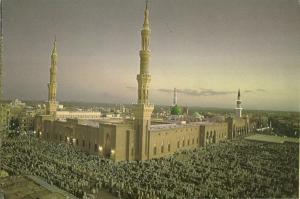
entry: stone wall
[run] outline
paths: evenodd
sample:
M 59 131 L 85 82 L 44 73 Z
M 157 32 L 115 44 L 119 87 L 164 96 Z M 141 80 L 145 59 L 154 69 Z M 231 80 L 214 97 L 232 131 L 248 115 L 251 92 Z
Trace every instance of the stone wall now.
M 164 157 L 162 156 L 170 155 L 179 150 L 186 149 L 190 149 L 195 148 L 200 146 L 200 130 L 199 126 L 186 125 L 182 125 L 181 127 L 170 128 L 160 129 L 156 129 L 150 132 L 149 156 L 150 160 L 152 158 Z
M 133 121 L 129 122 L 112 123 L 108 122 L 104 123 L 98 122 L 94 122 L 94 125 L 89 124 L 85 124 L 79 120 L 70 119 L 66 121 L 55 121 L 48 117 L 38 117 L 36 121 L 37 134 L 42 138 L 48 140 L 68 143 L 77 147 L 81 150 L 91 154 L 98 155 L 113 159 L 117 161 L 128 160 L 138 160 L 136 150 L 138 150 L 135 130 Z M 209 144 L 217 143 L 225 140 L 230 139 L 229 135 L 236 137 L 237 132 L 247 133 L 248 123 L 246 119 L 240 118 L 238 119 L 232 119 L 225 122 L 203 123 L 197 123 L 174 125 L 170 124 L 160 127 L 155 125 L 151 127 L 147 134 L 149 137 L 149 146 L 147 149 L 148 159 L 163 157 L 170 155 L 176 152 L 176 151 L 203 147 Z
M 202 141 L 202 146 L 205 146 L 209 144 L 215 143 L 219 143 L 221 141 L 228 139 L 228 123 L 224 122 L 221 122 L 217 123 L 208 123 L 200 126 L 201 131 L 201 135 L 203 142 Z

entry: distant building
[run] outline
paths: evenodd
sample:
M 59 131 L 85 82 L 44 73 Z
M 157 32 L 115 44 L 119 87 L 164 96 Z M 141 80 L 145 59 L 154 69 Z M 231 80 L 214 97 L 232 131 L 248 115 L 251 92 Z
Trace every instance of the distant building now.
M 242 110 L 243 108 L 241 106 L 242 100 L 241 102 L 240 95 L 240 88 L 238 91 L 238 96 L 236 101 L 237 105 L 235 109 L 236 111 L 236 116 L 237 118 L 241 118 L 242 116 Z
M 176 106 L 177 104 L 177 92 L 176 88 L 174 88 L 173 101 L 173 106 Z
M 175 87 L 174 89 L 173 98 L 173 102 L 171 107 L 170 108 L 170 114 L 168 118 L 168 120 L 173 121 L 177 121 L 179 122 L 184 120 L 184 114 L 183 116 L 181 107 L 178 106 L 177 101 L 177 91 Z
M 247 118 L 243 118 L 241 114 L 236 118 L 228 118 L 224 121 L 216 122 L 193 122 L 187 123 L 183 122 L 177 123 L 160 123 L 151 121 L 151 116 L 155 106 L 149 102 L 149 87 L 151 79 L 149 64 L 150 56 L 150 38 L 149 11 L 147 3 L 144 14 L 144 23 L 141 32 L 142 42 L 141 49 L 139 53 L 140 59 L 140 72 L 137 76 L 138 88 L 138 96 L 137 103 L 133 106 L 134 118 L 126 120 L 113 118 L 96 120 L 86 117 L 84 121 L 82 118 L 74 117 L 70 119 L 66 117 L 66 121 L 60 121 L 59 118 L 60 113 L 53 107 L 56 102 L 55 94 L 56 92 L 56 84 L 53 77 L 55 69 L 50 69 L 50 75 L 52 79 L 50 77 L 49 92 L 50 95 L 47 115 L 41 115 L 36 118 L 35 128 L 39 136 L 43 139 L 61 142 L 65 142 L 91 154 L 98 155 L 118 161 L 123 160 L 145 160 L 167 156 L 172 154 L 179 150 L 203 147 L 208 144 L 215 143 L 234 138 L 238 136 L 249 132 L 249 122 Z M 173 104 L 177 104 L 176 90 L 175 89 Z M 52 55 L 52 59 L 56 57 Z
M 57 108 L 60 110 L 63 110 L 64 106 L 61 104 L 59 104 Z
M 192 120 L 195 121 L 203 121 L 204 120 L 204 116 L 198 113 L 199 112 L 194 112 L 192 115 Z
M 22 100 L 16 99 L 10 103 L 11 106 L 16 107 L 25 107 L 26 105 L 26 103 L 21 101 Z

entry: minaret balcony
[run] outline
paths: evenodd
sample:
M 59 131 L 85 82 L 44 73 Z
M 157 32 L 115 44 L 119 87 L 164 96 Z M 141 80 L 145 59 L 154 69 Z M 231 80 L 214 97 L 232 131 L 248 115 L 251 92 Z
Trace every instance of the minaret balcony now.
M 148 84 L 151 80 L 151 75 L 146 73 L 142 74 L 138 74 L 137 76 L 137 79 L 138 83 L 144 84 Z
M 141 57 L 149 57 L 151 52 L 148 48 L 147 50 L 140 50 L 140 54 L 139 52 L 140 56 Z

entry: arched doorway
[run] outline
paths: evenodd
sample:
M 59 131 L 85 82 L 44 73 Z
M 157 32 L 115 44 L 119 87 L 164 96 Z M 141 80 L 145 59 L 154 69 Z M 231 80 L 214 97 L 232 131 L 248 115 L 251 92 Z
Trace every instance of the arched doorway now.
M 104 154 L 103 154 L 105 158 L 110 158 L 111 154 L 111 139 L 109 134 L 107 134 L 105 138 L 104 150 Z

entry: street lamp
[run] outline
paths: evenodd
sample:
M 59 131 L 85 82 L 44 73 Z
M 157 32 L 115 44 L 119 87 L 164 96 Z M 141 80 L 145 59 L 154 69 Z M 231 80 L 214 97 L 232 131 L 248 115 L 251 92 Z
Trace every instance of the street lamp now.
M 115 150 L 112 149 L 111 152 L 111 159 L 113 159 L 114 161 L 115 157 Z
M 115 154 L 115 150 L 111 150 L 111 154 L 114 155 Z
M 103 147 L 101 146 L 98 147 L 98 148 L 101 153 L 103 151 Z
M 101 146 L 98 147 L 99 155 L 102 159 L 103 155 L 103 147 Z M 99 166 L 100 164 L 100 163 L 99 161 Z M 100 159 L 98 160 L 100 161 Z

